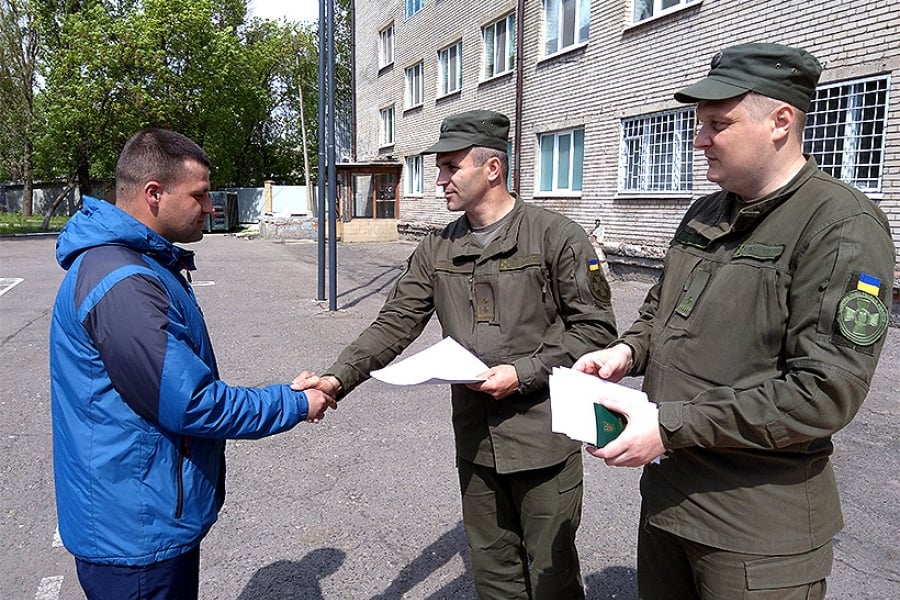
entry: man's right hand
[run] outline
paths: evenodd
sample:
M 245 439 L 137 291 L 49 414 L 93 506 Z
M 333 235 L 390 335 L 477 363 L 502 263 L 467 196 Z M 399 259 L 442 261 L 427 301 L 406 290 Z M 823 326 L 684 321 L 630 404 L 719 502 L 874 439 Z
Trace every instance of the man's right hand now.
M 294 379 L 291 385 L 292 390 L 304 391 L 310 389 L 315 389 L 324 392 L 335 399 L 342 388 L 340 382 L 336 377 L 329 375 L 321 376 L 317 376 L 312 373 L 307 371 L 303 371 Z
M 593 375 L 608 381 L 617 382 L 627 375 L 631 371 L 633 364 L 633 353 L 631 347 L 623 343 L 619 343 L 609 348 L 589 353 L 579 358 L 573 366 L 574 370 Z
M 336 401 L 333 396 L 317 389 L 307 389 L 303 390 L 308 402 L 308 412 L 306 420 L 311 423 L 318 423 L 324 416 L 327 408 L 336 409 L 337 405 Z
M 341 388 L 339 380 L 332 376 L 319 377 L 308 371 L 303 371 L 292 381 L 291 388 L 295 390 L 305 392 L 309 403 L 308 421 L 316 423 L 323 418 L 326 408 L 337 409 L 337 403 L 335 399 Z

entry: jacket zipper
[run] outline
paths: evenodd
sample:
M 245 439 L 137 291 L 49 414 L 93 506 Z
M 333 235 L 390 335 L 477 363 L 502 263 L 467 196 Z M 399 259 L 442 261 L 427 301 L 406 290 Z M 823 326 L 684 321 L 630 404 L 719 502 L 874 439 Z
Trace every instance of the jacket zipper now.
M 187 436 L 182 436 L 180 449 L 178 457 L 176 477 L 177 481 L 177 496 L 175 518 L 180 519 L 183 512 L 183 496 L 184 492 L 183 485 L 183 471 L 184 459 L 190 456 L 190 448 L 189 441 Z

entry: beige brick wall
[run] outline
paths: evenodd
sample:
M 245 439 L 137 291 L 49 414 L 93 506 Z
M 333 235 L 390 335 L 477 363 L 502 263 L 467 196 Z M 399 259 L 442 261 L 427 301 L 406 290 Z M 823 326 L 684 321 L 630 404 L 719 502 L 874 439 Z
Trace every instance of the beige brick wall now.
M 675 90 L 704 76 L 713 53 L 736 42 L 765 41 L 804 46 L 824 63 L 823 83 L 881 74 L 892 74 L 887 141 L 881 194 L 873 198 L 891 219 L 895 241 L 900 249 L 900 82 L 900 4 L 872 0 L 787 2 L 783 0 L 715 1 L 696 2 L 675 13 L 633 27 L 630 22 L 630 1 L 593 0 L 591 10 L 590 35 L 587 45 L 548 59 L 541 58 L 542 1 L 525 0 L 525 47 L 517 50 L 517 60 L 524 60 L 521 162 L 521 189 L 523 196 L 567 214 L 591 232 L 602 232 L 606 248 L 651 258 L 660 257 L 690 200 L 716 188 L 705 180 L 705 161 L 695 153 L 692 194 L 671 197 L 617 195 L 617 177 L 621 119 L 681 107 L 671 98 Z M 424 10 L 405 21 L 400 0 L 356 0 L 357 72 L 357 157 L 365 161 L 390 155 L 401 161 L 435 140 L 443 116 L 471 108 L 489 108 L 515 117 L 515 73 L 480 83 L 481 27 L 517 8 L 515 0 L 425 0 Z M 535 196 L 536 141 L 538 133 L 579 126 L 585 127 L 584 185 L 582 194 L 570 197 Z M 402 198 L 399 217 L 402 222 L 442 224 L 453 218 L 435 192 L 433 157 L 425 157 L 425 189 L 421 198 Z M 459 94 L 437 99 L 438 50 L 460 39 L 463 46 L 463 86 Z M 404 68 L 424 59 L 426 100 L 420 108 L 404 110 Z M 395 65 L 379 71 L 377 65 L 378 29 L 393 20 L 395 27 Z M 391 148 L 378 148 L 379 108 L 392 103 L 396 106 L 396 144 Z

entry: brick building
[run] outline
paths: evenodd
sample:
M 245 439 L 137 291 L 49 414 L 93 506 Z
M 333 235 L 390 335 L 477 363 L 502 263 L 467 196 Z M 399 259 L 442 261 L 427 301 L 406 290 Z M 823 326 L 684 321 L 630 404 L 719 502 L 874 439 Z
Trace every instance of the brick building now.
M 673 100 L 673 92 L 705 75 L 714 52 L 734 43 L 765 41 L 805 47 L 825 65 L 806 134 L 807 145 L 824 169 L 864 190 L 890 216 L 896 245 L 900 248 L 900 95 L 891 83 L 900 66 L 900 5 L 870 0 L 749 0 L 742 2 L 702 0 L 354 0 L 356 136 L 355 160 L 402 164 L 396 218 L 401 233 L 438 226 L 452 219 L 436 186 L 433 158 L 416 155 L 436 138 L 441 120 L 448 114 L 475 108 L 493 109 L 511 116 L 512 186 L 526 198 L 569 215 L 597 238 L 611 263 L 653 266 L 663 255 L 676 225 L 692 200 L 717 188 L 705 180 L 705 160 L 693 150 L 694 110 Z

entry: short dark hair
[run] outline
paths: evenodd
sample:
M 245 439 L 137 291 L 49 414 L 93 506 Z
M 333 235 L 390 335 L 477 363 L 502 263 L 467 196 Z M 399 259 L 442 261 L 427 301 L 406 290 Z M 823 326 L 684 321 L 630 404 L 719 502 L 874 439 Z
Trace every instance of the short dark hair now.
M 209 156 L 200 146 L 186 136 L 176 132 L 159 128 L 146 128 L 132 136 L 126 143 L 119 157 L 116 167 L 116 195 L 126 196 L 147 181 L 155 180 L 163 184 L 169 184 L 181 177 L 185 161 L 195 161 L 209 168 L 210 164 Z
M 474 166 L 483 166 L 490 158 L 497 158 L 501 163 L 501 173 L 505 184 L 509 171 L 509 157 L 507 152 L 483 146 L 473 146 L 470 151 L 472 161 Z

